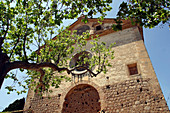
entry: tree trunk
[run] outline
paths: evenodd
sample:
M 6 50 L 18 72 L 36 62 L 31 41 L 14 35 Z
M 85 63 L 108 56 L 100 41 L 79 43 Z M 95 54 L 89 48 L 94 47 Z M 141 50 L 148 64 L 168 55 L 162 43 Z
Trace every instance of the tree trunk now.
M 1 52 L 0 55 L 0 90 L 2 85 L 2 84 L 7 73 L 6 72 L 6 62 L 10 61 L 9 60 L 9 58 L 7 54 Z

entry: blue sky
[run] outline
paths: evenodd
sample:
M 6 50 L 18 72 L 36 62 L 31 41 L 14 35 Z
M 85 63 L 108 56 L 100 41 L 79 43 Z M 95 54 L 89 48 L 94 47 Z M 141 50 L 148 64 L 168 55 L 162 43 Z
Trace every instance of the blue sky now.
M 162 26 L 160 25 L 152 29 L 145 29 L 144 27 L 144 42 L 150 58 L 156 74 L 162 90 L 165 98 L 170 109 L 170 29 L 167 24 Z M 9 95 L 7 95 L 7 91 L 3 88 L 8 84 L 11 84 L 12 81 L 6 79 L 0 91 L 0 111 L 1 111 L 11 103 L 17 99 L 19 99 L 23 97 L 26 97 L 26 94 L 18 95 L 14 92 Z M 112 5 L 113 9 L 110 13 L 109 11 L 107 18 L 114 18 L 115 16 L 119 5 L 118 4 L 124 0 L 115 0 Z M 77 19 L 73 20 L 65 21 L 65 26 L 70 24 L 74 22 Z M 22 76 L 22 75 L 23 74 L 19 75 Z
M 170 109 L 170 31 L 168 25 L 166 25 L 162 28 L 158 26 L 156 28 L 152 29 L 144 29 L 144 42 L 150 58 L 156 74 L 162 90 L 165 98 Z

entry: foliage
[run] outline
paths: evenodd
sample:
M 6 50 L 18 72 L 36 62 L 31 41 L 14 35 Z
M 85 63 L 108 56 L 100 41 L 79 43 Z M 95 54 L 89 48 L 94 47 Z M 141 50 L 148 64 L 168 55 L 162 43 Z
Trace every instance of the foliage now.
M 107 5 L 112 1 L 110 1 L 106 0 L 106 1 L 80 0 L 73 1 L 71 0 L 59 0 L 61 1 L 54 0 L 48 1 L 50 0 L 18 0 L 16 1 L 6 0 L 6 2 L 1 1 L 0 4 L 1 8 L 0 15 L 2 15 L 0 18 L 1 29 L 0 30 L 0 36 L 1 38 L 5 38 L 5 40 L 2 47 L 0 48 L 4 51 L 3 52 L 8 54 L 10 58 L 10 61 L 17 61 L 15 60 L 22 61 L 34 61 L 35 54 L 34 56 L 33 54 L 29 56 L 28 57 L 27 52 L 32 52 L 32 49 L 30 47 L 32 44 L 39 48 L 41 46 L 45 43 L 45 39 L 49 39 L 49 40 L 53 38 L 56 28 L 61 24 L 64 19 L 72 19 L 78 17 L 79 14 L 84 14 L 82 13 L 87 12 L 87 16 L 91 16 L 96 13 L 99 12 L 103 15 L 102 8 L 107 8 L 105 9 L 110 10 L 110 6 Z
M 12 111 L 19 110 L 23 110 L 25 102 L 25 98 L 20 99 L 18 100 L 19 99 L 16 100 L 3 110 L 2 112 Z
M 121 29 L 121 23 L 122 23 L 120 19 L 130 19 L 132 22 L 132 24 L 136 24 L 136 23 L 140 25 L 140 26 L 144 26 L 146 28 L 152 28 L 156 26 L 160 23 L 164 24 L 167 23 L 170 25 L 170 1 L 168 0 L 129 0 L 129 2 L 122 2 L 119 8 L 119 10 L 117 14 L 117 18 L 116 20 L 118 24 L 117 26 L 115 25 L 113 25 L 113 27 L 116 31 L 116 28 Z
M 95 53 L 92 57 L 91 59 L 83 59 L 76 63 L 80 64 L 72 68 L 69 68 L 69 62 L 72 55 L 73 58 L 73 53 L 79 53 L 83 51 L 85 51 L 85 47 L 87 42 L 86 39 L 92 38 L 88 32 L 84 33 L 80 36 L 76 34 L 75 30 L 71 35 L 71 32 L 67 30 L 63 30 L 65 31 L 59 31 L 58 30 L 59 34 L 55 40 L 46 41 L 46 45 L 41 49 L 37 52 L 40 54 L 38 57 L 39 62 L 49 62 L 56 65 L 57 66 L 53 66 L 49 65 L 48 67 L 43 68 L 44 72 L 45 72 L 43 77 L 41 73 L 37 73 L 37 71 L 26 72 L 30 75 L 35 75 L 30 79 L 26 79 L 29 80 L 34 84 L 31 84 L 34 88 L 37 84 L 39 87 L 38 91 L 42 91 L 52 92 L 52 90 L 49 90 L 50 86 L 57 88 L 58 88 L 62 80 L 70 81 L 71 80 L 67 76 L 62 74 L 63 75 L 56 74 L 56 71 L 61 72 L 65 71 L 69 74 L 73 74 L 73 71 L 79 68 L 83 68 L 89 71 L 90 72 L 92 77 L 97 75 L 102 72 L 106 73 L 108 65 L 109 66 L 111 66 L 109 62 L 108 63 L 108 59 L 113 59 L 113 51 L 110 49 L 114 46 L 113 45 L 112 43 L 107 49 L 104 42 L 100 43 L 99 44 L 98 39 L 95 39 L 90 43 L 94 46 L 91 48 L 91 52 Z M 93 66 L 97 66 L 98 68 L 96 71 L 96 73 L 91 70 Z M 88 61 L 89 67 L 82 65 L 87 63 Z M 41 81 L 41 79 L 43 84 L 42 86 Z M 40 81 L 35 81 L 37 79 Z M 82 57 L 84 56 L 80 56 L 80 58 Z M 30 85 L 30 81 L 29 84 L 27 85 Z
M 72 19 L 77 18 L 80 14 L 85 14 L 85 18 L 81 20 L 87 24 L 87 17 L 91 17 L 99 12 L 101 15 L 100 19 L 102 20 L 106 14 L 106 12 L 111 10 L 110 4 L 113 0 L 1 0 L 0 3 L 0 88 L 5 78 L 11 78 L 17 83 L 24 88 L 22 91 L 17 91 L 18 94 L 24 93 L 26 88 L 37 85 L 43 87 L 47 92 L 50 85 L 57 88 L 63 79 L 70 80 L 65 76 L 58 76 L 53 73 L 66 71 L 69 75 L 75 69 L 81 67 L 81 63 L 73 69 L 69 69 L 67 60 L 68 61 L 70 57 L 75 51 L 77 48 L 73 45 L 77 44 L 80 50 L 79 52 L 84 51 L 84 47 L 86 44 L 86 38 L 90 38 L 88 33 L 84 33 L 82 36 L 76 35 L 76 33 L 71 34 L 71 32 L 67 30 L 57 30 L 62 23 L 66 19 Z M 147 27 L 152 28 L 160 23 L 168 23 L 170 16 L 169 8 L 170 4 L 168 0 L 131 0 L 128 2 L 123 2 L 120 6 L 118 14 L 116 19 L 117 25 L 113 25 L 113 30 L 122 29 L 122 23 L 121 19 L 128 19 L 132 20 L 132 23 Z M 94 76 L 102 72 L 106 72 L 107 68 L 105 67 L 110 66 L 107 57 L 113 57 L 113 53 L 109 52 L 111 47 L 107 48 L 105 47 L 105 43 L 100 43 L 96 40 L 90 44 L 94 45 L 90 50 L 96 53 L 90 60 L 86 59 L 85 58 L 84 62 L 90 62 L 89 68 L 83 67 L 87 70 Z M 20 69 L 20 71 L 26 70 L 28 77 L 24 80 L 25 84 L 18 80 L 18 78 L 14 72 L 10 71 L 14 69 Z M 99 66 L 96 73 L 92 72 L 91 68 L 95 65 Z M 5 87 L 10 91 L 16 91 L 16 89 L 12 86 Z M 57 35 L 54 40 L 52 38 Z
M 94 15 L 99 12 L 102 16 L 106 16 L 105 12 L 111 10 L 110 3 L 113 1 L 109 0 L 73 0 L 75 1 L 69 0 L 2 0 L 0 3 L 0 66 L 0 86 L 2 85 L 4 78 L 9 78 L 13 79 L 15 83 L 17 83 L 25 89 L 18 91 L 16 90 L 14 86 L 7 86 L 6 88 L 10 91 L 15 91 L 19 94 L 23 93 L 29 87 L 37 85 L 42 87 L 47 90 L 51 85 L 57 87 L 63 79 L 70 80 L 65 76 L 58 76 L 53 74 L 57 72 L 61 72 L 65 71 L 69 74 L 75 69 L 69 70 L 68 65 L 69 56 L 73 55 L 75 49 L 74 45 L 77 44 L 79 48 L 83 48 L 85 46 L 86 42 L 85 38 L 89 38 L 89 33 L 80 36 L 75 33 L 71 34 L 71 32 L 67 30 L 57 30 L 63 21 L 63 20 L 76 18 L 82 14 L 86 14 L 85 18 L 81 21 L 87 22 L 87 17 Z M 25 71 L 29 76 L 24 80 L 25 84 L 21 82 L 13 71 L 13 69 L 20 69 L 20 71 Z M 104 70 L 106 66 L 104 66 L 98 70 L 98 73 Z M 97 75 L 90 70 L 90 69 L 87 70 L 95 76 Z M 57 35 L 54 40 L 52 38 Z M 107 55 L 108 57 L 110 53 Z

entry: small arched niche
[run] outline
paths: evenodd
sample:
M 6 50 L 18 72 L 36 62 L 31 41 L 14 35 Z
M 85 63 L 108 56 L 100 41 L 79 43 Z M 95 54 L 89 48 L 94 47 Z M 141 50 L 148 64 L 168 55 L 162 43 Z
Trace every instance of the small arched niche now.
M 77 35 L 82 35 L 84 31 L 85 32 L 87 31 L 90 30 L 90 27 L 87 25 L 83 25 L 81 26 L 76 29 L 77 31 Z
M 98 91 L 93 87 L 91 85 L 85 84 L 82 84 L 78 85 L 72 88 L 67 94 L 65 98 L 65 100 L 63 104 L 63 106 L 62 113 L 98 113 L 101 109 L 101 105 L 99 101 L 100 99 Z

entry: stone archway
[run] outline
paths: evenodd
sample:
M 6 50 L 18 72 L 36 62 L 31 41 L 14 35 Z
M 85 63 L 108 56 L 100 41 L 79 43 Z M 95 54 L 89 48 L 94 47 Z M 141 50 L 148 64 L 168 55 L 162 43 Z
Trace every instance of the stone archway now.
M 93 87 L 89 85 L 85 84 L 81 84 L 79 85 L 78 85 L 71 89 L 66 96 L 63 105 L 62 113 L 96 113 L 100 111 L 101 110 L 101 106 L 99 101 L 100 99 L 99 95 L 96 89 Z

